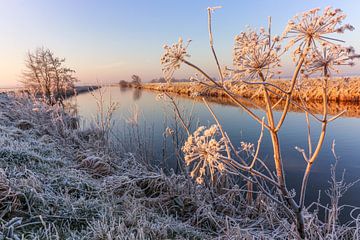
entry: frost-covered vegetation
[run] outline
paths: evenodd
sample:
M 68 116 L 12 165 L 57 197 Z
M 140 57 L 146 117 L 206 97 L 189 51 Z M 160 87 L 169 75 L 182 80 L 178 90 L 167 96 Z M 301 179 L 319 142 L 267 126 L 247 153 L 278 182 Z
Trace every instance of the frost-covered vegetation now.
M 188 61 L 187 46 L 181 41 L 171 46 L 165 46 L 165 52 L 162 58 L 166 79 L 170 80 L 174 71 L 183 63 L 195 69 L 200 73 L 196 80 L 208 87 L 220 90 L 253 117 L 262 126 L 257 144 L 242 142 L 238 148 L 232 144 L 215 113 L 203 97 L 204 103 L 217 123 L 207 128 L 203 126 L 192 131 L 193 126 L 168 93 L 161 94 L 158 99 L 167 101 L 173 107 L 175 118 L 186 134 L 186 140 L 177 142 L 176 156 L 181 160 L 183 174 L 164 173 L 162 169 L 151 167 L 148 157 L 144 156 L 150 145 L 143 144 L 136 113 L 128 120 L 128 129 L 137 128 L 123 139 L 110 137 L 113 120 L 112 115 L 117 105 L 112 103 L 106 108 L 103 104 L 103 92 L 94 95 L 99 111 L 92 128 L 84 129 L 79 127 L 77 118 L 66 111 L 67 107 L 25 96 L 0 95 L 0 239 L 299 239 L 358 239 L 360 235 L 360 220 L 355 207 L 339 204 L 339 200 L 353 183 L 345 184 L 343 176 L 337 179 L 336 172 L 337 158 L 333 147 L 335 159 L 331 171 L 332 176 L 327 193 L 330 204 L 325 206 L 318 202 L 305 206 L 307 182 L 313 164 L 320 152 L 325 135 L 327 124 L 337 119 L 342 113 L 330 117 L 327 110 L 327 81 L 334 66 L 346 64 L 357 57 L 352 49 L 335 45 L 325 35 L 353 29 L 350 25 L 340 25 L 345 16 L 340 10 L 328 8 L 320 15 L 318 8 L 305 13 L 289 23 L 284 35 L 295 34 L 286 51 L 295 44 L 299 44 L 293 55 L 296 60 L 295 72 L 288 91 L 267 81 L 279 66 L 279 37 L 272 38 L 270 32 L 262 29 L 260 33 L 250 30 L 236 37 L 234 60 L 234 69 L 221 70 L 214 48 L 211 27 L 211 14 L 217 8 L 208 8 L 210 45 L 219 69 L 220 81 L 216 81 L 200 68 Z M 306 113 L 307 118 L 313 117 L 320 122 L 322 129 L 318 140 L 314 146 L 309 133 L 308 151 L 297 147 L 307 166 L 298 199 L 295 191 L 287 189 L 278 133 L 293 102 L 292 96 L 301 69 L 310 74 L 319 70 L 323 73 L 322 83 L 323 113 L 321 117 L 311 112 L 304 101 L 297 106 Z M 260 86 L 265 103 L 264 118 L 258 116 L 248 107 L 239 101 L 224 84 L 229 79 Z M 258 156 L 264 131 L 269 131 L 272 139 L 276 172 L 272 172 Z M 281 119 L 273 119 L 274 103 L 270 101 L 273 87 L 283 95 L 279 100 L 284 102 Z M 320 60 L 315 41 L 323 42 L 323 50 L 339 57 Z M 349 222 L 343 223 L 338 220 L 343 208 L 351 208 Z M 183 134 L 176 128 L 167 127 L 163 138 Z M 135 151 L 124 151 L 125 147 L 118 147 L 125 143 L 136 144 Z M 308 121 L 309 132 L 311 127 Z
M 269 197 L 258 192 L 250 199 L 243 186 L 233 185 L 229 188 L 218 190 L 199 185 L 185 175 L 165 174 L 160 171 L 149 170 L 146 164 L 138 160 L 136 155 L 119 152 L 117 148 L 107 142 L 99 128 L 82 130 L 78 128 L 75 119 L 66 113 L 59 106 L 51 106 L 20 96 L 9 96 L 2 93 L 0 101 L 0 239 L 214 239 L 294 239 L 297 235 L 296 226 L 289 220 L 287 212 Z M 352 225 L 341 225 L 335 220 L 341 208 L 338 204 L 338 198 L 348 186 L 334 179 L 329 195 L 334 199 L 333 204 L 328 209 L 329 217 L 326 222 L 320 221 L 315 213 L 307 213 L 305 222 L 309 238 L 327 238 L 347 239 L 359 236 L 359 219 L 354 220 Z M 210 128 L 205 134 L 214 134 L 214 129 Z

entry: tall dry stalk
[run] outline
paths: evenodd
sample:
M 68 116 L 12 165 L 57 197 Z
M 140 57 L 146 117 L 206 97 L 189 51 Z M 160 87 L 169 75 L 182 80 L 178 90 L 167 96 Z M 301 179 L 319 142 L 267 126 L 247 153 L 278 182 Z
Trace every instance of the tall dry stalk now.
M 333 37 L 334 34 L 342 33 L 346 30 L 354 30 L 351 25 L 341 23 L 345 16 L 341 10 L 328 7 L 321 14 L 319 9 L 313 9 L 296 16 L 290 21 L 281 37 L 271 35 L 271 18 L 269 18 L 268 30 L 261 28 L 259 32 L 249 29 L 235 37 L 233 68 L 223 71 L 215 51 L 212 30 L 212 12 L 219 7 L 208 8 L 208 26 L 210 47 L 220 76 L 220 82 L 212 78 L 202 69 L 188 60 L 189 56 L 187 51 L 190 41 L 184 46 L 181 38 L 171 46 L 164 45 L 165 52 L 161 59 L 165 77 L 170 82 L 174 71 L 184 64 L 196 70 L 202 77 L 196 79 L 199 83 L 219 90 L 229 97 L 235 104 L 246 112 L 265 129 L 270 133 L 276 177 L 272 175 L 270 171 L 263 172 L 257 169 L 255 163 L 266 166 L 257 156 L 262 141 L 260 136 L 257 151 L 252 153 L 254 158 L 249 165 L 240 157 L 205 98 L 204 102 L 217 124 L 209 129 L 201 127 L 193 133 L 186 129 L 189 135 L 188 139 L 183 148 L 186 164 L 193 167 L 191 174 L 198 183 L 203 183 L 206 174 L 210 174 L 211 181 L 215 181 L 216 171 L 220 174 L 234 174 L 242 176 L 250 183 L 255 183 L 261 191 L 283 206 L 288 212 L 297 226 L 299 237 L 306 238 L 304 215 L 305 196 L 312 167 L 322 148 L 326 134 L 328 124 L 341 116 L 343 111 L 331 118 L 328 117 L 328 101 L 327 82 L 332 71 L 336 70 L 336 65 L 353 65 L 353 59 L 360 57 L 354 53 L 353 48 L 340 46 L 344 42 Z M 308 154 L 302 149 L 298 148 L 306 162 L 306 168 L 304 172 L 300 192 L 300 200 L 296 201 L 294 192 L 289 190 L 286 183 L 286 178 L 279 134 L 286 119 L 290 108 L 292 104 L 302 109 L 306 113 L 309 134 L 308 141 Z M 292 97 L 300 78 L 301 74 L 308 75 L 316 73 L 323 76 L 323 109 L 322 118 L 318 117 L 307 108 L 305 101 L 297 102 Z M 240 101 L 232 91 L 226 87 L 224 83 L 226 79 L 251 85 L 258 85 L 263 95 L 266 123 L 262 118 Z M 294 48 L 291 55 L 295 63 L 293 74 L 288 89 L 283 89 L 279 86 L 268 81 L 273 75 L 278 73 L 281 66 L 280 62 L 282 55 Z M 321 123 L 321 131 L 314 148 L 310 135 L 311 129 L 309 115 Z M 274 116 L 274 107 L 283 101 L 285 102 L 278 121 Z M 277 103 L 273 104 L 270 97 L 276 91 L 280 91 L 283 95 Z M 274 186 L 278 191 L 274 193 L 261 186 L 260 181 L 264 181 Z M 284 49 L 281 48 L 281 43 L 288 38 L 288 43 Z M 217 135 L 222 137 L 218 140 Z
M 111 94 L 109 94 L 109 98 L 107 101 L 105 98 L 106 92 L 108 89 L 104 86 L 101 87 L 91 92 L 90 92 L 96 102 L 97 110 L 96 114 L 93 117 L 93 123 L 95 124 L 95 128 L 98 130 L 101 135 L 101 136 L 105 143 L 109 143 L 109 141 L 111 130 L 113 126 L 113 116 L 114 112 L 118 109 L 119 105 L 119 103 L 112 100 Z

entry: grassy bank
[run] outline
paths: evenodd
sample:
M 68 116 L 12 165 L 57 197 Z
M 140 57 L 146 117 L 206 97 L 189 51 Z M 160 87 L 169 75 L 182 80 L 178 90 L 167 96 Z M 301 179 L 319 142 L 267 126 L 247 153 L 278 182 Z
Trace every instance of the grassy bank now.
M 39 102 L 33 102 L 25 97 L 0 94 L 0 239 L 192 239 L 295 239 L 297 235 L 296 226 L 290 223 L 288 214 L 272 200 L 261 194 L 250 200 L 245 198 L 243 186 L 232 185 L 220 191 L 197 185 L 185 175 L 166 175 L 159 170 L 152 170 L 134 154 L 119 152 L 116 143 L 105 142 L 102 133 L 95 129 L 78 129 L 74 123 L 76 119 L 55 106 L 51 107 Z M 309 213 L 305 220 L 309 231 L 307 235 L 310 239 L 327 238 L 335 232 L 337 239 L 347 239 L 355 237 L 360 232 L 354 227 L 343 225 L 331 225 L 331 232 L 327 231 L 329 225 L 319 220 L 316 214 Z
M 350 78 L 331 78 L 328 83 L 329 88 L 328 92 L 329 96 L 329 101 L 334 102 L 347 102 L 360 103 L 360 77 L 352 77 Z M 166 84 L 152 83 L 143 83 L 140 88 L 152 90 L 172 92 L 183 95 L 190 95 L 193 93 L 214 97 L 219 97 L 226 98 L 226 95 L 222 92 L 216 89 L 212 89 L 204 85 L 187 83 L 174 83 L 170 85 Z M 301 98 L 309 102 L 322 102 L 322 88 L 323 84 L 321 79 L 305 79 L 300 81 L 300 85 L 293 94 L 293 99 L 298 100 Z M 241 97 L 255 99 L 263 99 L 263 94 L 259 85 L 250 85 L 242 82 L 234 84 L 227 82 L 227 87 L 235 94 Z M 284 90 L 289 88 L 290 80 L 270 80 L 269 83 L 273 84 Z M 275 100 L 280 99 L 282 92 L 273 87 L 272 90 L 277 94 L 270 94 L 270 97 Z

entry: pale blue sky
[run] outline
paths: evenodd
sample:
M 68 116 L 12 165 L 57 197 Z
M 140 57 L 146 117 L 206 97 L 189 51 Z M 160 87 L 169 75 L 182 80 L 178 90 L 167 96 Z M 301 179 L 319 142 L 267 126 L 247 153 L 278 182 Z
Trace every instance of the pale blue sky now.
M 360 0 L 329 1 L 321 0 L 254 0 L 250 1 L 238 0 L 216 1 L 194 0 L 160 0 L 156 1 L 142 0 L 57 0 L 0 0 L 0 86 L 15 85 L 20 80 L 26 51 L 41 46 L 47 47 L 54 51 L 56 55 L 67 58 L 67 64 L 76 70 L 78 78 L 83 82 L 93 82 L 98 79 L 104 82 L 115 82 L 123 79 L 128 80 L 131 74 L 138 73 L 145 81 L 161 76 L 161 67 L 159 61 L 163 44 L 176 42 L 179 36 L 193 41 L 189 49 L 193 61 L 215 74 L 215 70 L 208 46 L 207 21 L 206 7 L 220 5 L 224 8 L 215 12 L 214 19 L 214 31 L 216 48 L 223 63 L 229 65 L 231 61 L 232 49 L 234 36 L 243 30 L 247 24 L 257 28 L 267 24 L 267 18 L 270 14 L 273 19 L 273 32 L 280 34 L 287 22 L 294 14 L 316 7 L 324 7 L 329 5 L 342 9 L 348 16 L 346 21 L 354 25 L 355 31 L 347 33 L 340 37 L 360 51 Z M 184 68 L 176 77 L 187 77 L 193 74 L 192 70 Z M 345 72 L 355 74 L 360 73 L 359 64 Z

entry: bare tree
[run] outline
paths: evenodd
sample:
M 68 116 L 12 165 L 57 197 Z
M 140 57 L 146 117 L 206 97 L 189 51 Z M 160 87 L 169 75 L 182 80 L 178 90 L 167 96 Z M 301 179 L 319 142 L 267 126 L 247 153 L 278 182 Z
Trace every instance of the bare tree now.
M 137 75 L 133 75 L 131 76 L 132 80 L 132 84 L 139 85 L 141 85 L 141 78 Z
M 32 51 L 34 52 L 29 51 L 26 56 L 22 82 L 24 84 L 25 88 L 36 95 L 40 95 L 47 103 L 52 105 L 60 102 L 61 104 L 67 93 L 74 90 L 74 84 L 78 79 L 72 75 L 76 72 L 69 68 L 64 66 L 65 59 L 63 58 L 56 57 L 51 50 L 42 47 Z

